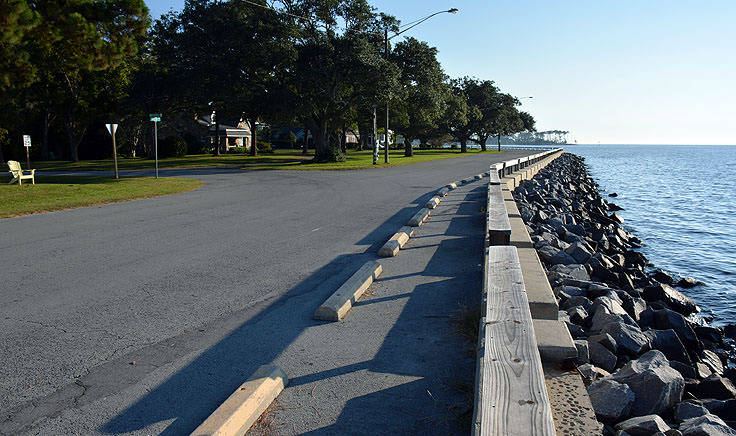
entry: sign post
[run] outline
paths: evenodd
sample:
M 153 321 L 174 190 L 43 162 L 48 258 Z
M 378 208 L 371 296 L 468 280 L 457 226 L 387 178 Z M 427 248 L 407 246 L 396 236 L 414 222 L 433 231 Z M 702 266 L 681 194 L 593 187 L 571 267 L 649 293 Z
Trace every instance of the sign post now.
M 29 152 L 31 145 L 31 139 L 30 135 L 23 135 L 23 144 L 26 149 L 27 155 L 27 169 L 30 170 L 30 163 Z
M 116 140 L 115 135 L 118 124 L 105 124 L 112 137 L 113 152 L 114 168 L 114 177 L 116 180 L 119 179 L 118 168 L 117 156 L 116 145 Z
M 158 179 L 158 166 L 157 143 L 157 123 L 161 121 L 161 114 L 155 113 L 153 114 L 149 114 L 150 121 L 154 123 L 154 144 L 155 166 L 155 178 Z

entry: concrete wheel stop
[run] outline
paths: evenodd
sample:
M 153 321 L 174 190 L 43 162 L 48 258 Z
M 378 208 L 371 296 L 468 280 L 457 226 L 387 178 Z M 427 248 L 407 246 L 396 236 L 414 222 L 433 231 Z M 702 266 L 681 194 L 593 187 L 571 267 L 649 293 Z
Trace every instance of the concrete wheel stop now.
M 263 365 L 223 403 L 189 436 L 243 436 L 261 415 L 281 392 L 288 383 L 288 376 L 277 366 Z
M 351 309 L 353 305 L 362 295 L 375 279 L 379 277 L 382 272 L 382 267 L 380 263 L 375 261 L 370 261 L 364 265 L 355 273 L 316 310 L 313 317 L 315 320 L 334 321 L 339 321 L 344 318 Z

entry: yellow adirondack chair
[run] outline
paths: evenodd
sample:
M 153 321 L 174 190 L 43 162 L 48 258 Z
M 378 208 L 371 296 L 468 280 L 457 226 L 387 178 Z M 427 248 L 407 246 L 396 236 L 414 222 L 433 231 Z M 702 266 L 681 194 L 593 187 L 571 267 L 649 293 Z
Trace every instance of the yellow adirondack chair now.
M 30 179 L 35 186 L 35 169 L 27 170 L 22 170 L 20 163 L 17 161 L 11 160 L 7 162 L 9 168 L 9 172 L 12 174 L 13 178 L 8 184 L 12 184 L 16 182 L 20 185 L 22 185 L 22 179 Z M 24 174 L 24 172 L 30 172 L 30 174 Z

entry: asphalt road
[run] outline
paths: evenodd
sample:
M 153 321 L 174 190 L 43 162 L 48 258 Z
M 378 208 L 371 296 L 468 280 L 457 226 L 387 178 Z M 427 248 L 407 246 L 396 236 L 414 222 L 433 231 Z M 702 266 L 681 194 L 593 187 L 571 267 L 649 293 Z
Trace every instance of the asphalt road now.
M 509 151 L 499 155 L 471 156 L 393 168 L 343 172 L 287 171 L 187 170 L 162 171 L 162 175 L 179 175 L 199 178 L 207 184 L 196 191 L 164 197 L 0 220 L 2 275 L 0 300 L 0 434 L 84 434 L 187 435 L 258 366 L 273 361 L 308 328 L 310 313 L 367 259 L 374 259 L 376 250 L 443 184 L 486 171 L 491 163 L 526 155 L 533 151 Z

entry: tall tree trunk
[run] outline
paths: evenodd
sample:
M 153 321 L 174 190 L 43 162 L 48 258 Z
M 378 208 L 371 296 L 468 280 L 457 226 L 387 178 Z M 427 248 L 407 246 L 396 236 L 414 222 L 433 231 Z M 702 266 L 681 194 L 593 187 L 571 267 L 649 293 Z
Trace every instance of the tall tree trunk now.
M 79 162 L 78 152 L 78 148 L 86 132 L 86 126 L 77 134 L 77 124 L 76 115 L 73 109 L 71 109 L 67 112 L 66 119 L 66 129 L 69 142 L 70 156 L 70 160 L 74 162 Z
M 413 150 L 411 142 L 409 138 L 405 136 L 404 139 L 405 153 L 405 157 L 413 157 Z
M 487 151 L 487 147 L 486 144 L 488 137 L 489 136 L 482 136 L 484 137 L 479 136 L 479 144 L 483 152 Z
M 460 152 L 462 153 L 466 153 L 467 151 L 467 138 L 462 138 L 460 141 L 461 147 Z
M 42 133 L 40 155 L 41 160 L 48 160 L 49 156 L 48 137 L 49 126 L 56 116 L 52 117 L 50 109 L 47 105 L 44 109 L 42 128 Z
M 346 128 L 344 123 L 341 127 L 341 132 L 340 130 L 341 135 L 339 141 L 341 150 L 344 155 L 347 151 L 346 140 Z
M 365 130 L 365 126 L 361 127 L 360 123 L 357 124 L 359 138 L 358 139 L 358 144 L 356 148 L 357 151 L 362 151 L 364 148 L 365 143 L 364 142 L 365 136 L 364 134 Z
M 75 134 L 75 128 L 73 123 L 68 123 L 67 128 L 67 133 L 69 142 L 70 150 L 70 160 L 74 162 L 79 162 L 78 152 L 78 148 L 81 142 L 86 131 L 86 128 L 82 130 L 82 131 L 79 135 Z
M 2 145 L 5 141 L 3 140 L 4 141 L 0 141 L 0 162 L 5 162 Z
M 304 136 L 302 152 L 303 156 L 308 154 L 308 142 L 309 132 L 309 128 L 305 126 L 304 132 Z
M 499 134 L 501 133 L 497 134 L 498 148 L 499 153 L 501 150 L 501 134 Z
M 220 130 L 219 117 L 216 113 L 215 124 L 215 156 L 220 156 L 220 145 L 221 147 L 220 140 L 221 142 L 220 135 Z
M 312 118 L 312 127 L 315 149 L 315 161 L 320 162 L 340 162 L 345 160 L 344 156 L 341 152 L 338 141 L 334 137 L 335 132 L 330 129 L 327 121 L 313 117 Z
M 249 119 L 251 134 L 251 150 L 250 155 L 254 157 L 257 156 L 257 129 L 256 124 L 257 120 L 257 116 L 251 116 Z

